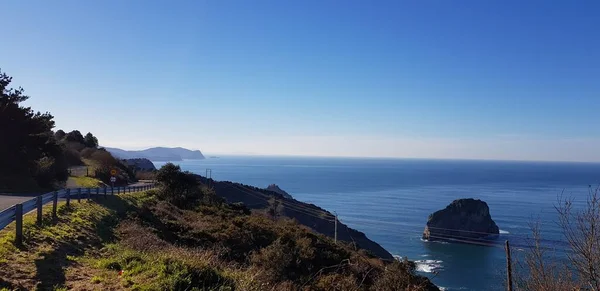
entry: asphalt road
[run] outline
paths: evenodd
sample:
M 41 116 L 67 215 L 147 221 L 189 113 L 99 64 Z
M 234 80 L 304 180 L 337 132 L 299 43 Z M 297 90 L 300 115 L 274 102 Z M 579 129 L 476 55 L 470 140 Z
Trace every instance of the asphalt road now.
M 39 195 L 46 194 L 44 193 L 36 193 L 32 194 L 0 194 L 0 211 L 1 211 L 12 206 L 16 204 L 21 203 Z M 147 184 L 147 182 L 139 182 L 131 184 L 128 186 L 141 186 Z

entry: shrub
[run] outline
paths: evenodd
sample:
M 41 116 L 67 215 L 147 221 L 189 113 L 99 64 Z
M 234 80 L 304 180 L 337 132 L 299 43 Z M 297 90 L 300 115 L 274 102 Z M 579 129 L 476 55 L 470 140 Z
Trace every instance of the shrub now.
M 76 150 L 71 148 L 65 147 L 64 150 L 64 155 L 67 165 L 72 166 L 77 166 L 85 164 L 82 162 L 80 153 Z
M 81 154 L 81 157 L 88 159 L 98 150 L 94 148 L 86 148 L 82 150 L 80 154 Z
M 287 244 L 285 244 L 279 239 L 272 244 L 251 255 L 251 263 L 265 271 L 263 275 L 264 276 L 263 280 L 278 282 L 287 278 L 287 270 L 293 259 L 292 252 Z
M 156 180 L 160 186 L 158 193 L 159 198 L 165 200 L 178 206 L 183 207 L 187 205 L 187 203 L 194 201 L 201 197 L 201 192 L 199 188 L 199 183 L 193 175 L 189 173 L 182 172 L 179 166 L 177 166 L 171 163 L 167 163 L 156 173 Z
M 137 171 L 135 174 L 135 178 L 138 180 L 154 180 L 156 177 L 156 171 Z

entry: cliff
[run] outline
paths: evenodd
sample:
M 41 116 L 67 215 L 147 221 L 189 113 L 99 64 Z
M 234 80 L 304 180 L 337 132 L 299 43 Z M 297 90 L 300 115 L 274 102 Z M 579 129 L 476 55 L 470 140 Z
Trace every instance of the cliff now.
M 154 165 L 149 159 L 143 158 L 137 158 L 133 159 L 127 159 L 123 161 L 129 166 L 132 167 L 136 170 L 147 171 L 151 171 L 156 170 L 155 166 Z
M 211 179 L 210 184 L 214 189 L 217 195 L 224 198 L 230 203 L 243 202 L 249 209 L 258 210 L 267 210 L 270 208 L 275 208 L 278 215 L 289 217 L 294 219 L 299 223 L 308 227 L 319 233 L 323 234 L 330 237 L 334 237 L 334 229 L 333 214 L 313 204 L 306 203 L 295 200 L 269 190 L 227 181 L 215 181 Z M 357 230 L 353 229 L 338 221 L 338 240 L 353 244 L 358 248 L 364 249 L 376 256 L 388 260 L 393 260 L 393 256 L 386 250 L 377 243 L 371 240 L 363 233 Z M 209 182 L 205 177 L 197 175 L 198 179 L 205 184 Z
M 288 199 L 293 199 L 293 198 L 290 194 L 283 190 L 277 185 L 275 184 L 271 184 L 265 189 L 274 192 L 283 196 Z
M 429 216 L 423 235 L 423 239 L 461 242 L 470 243 L 481 243 L 485 244 L 485 240 L 499 234 L 499 228 L 491 217 L 487 203 L 483 201 L 469 198 L 470 199 L 461 199 L 455 200 L 444 209 L 435 212 Z

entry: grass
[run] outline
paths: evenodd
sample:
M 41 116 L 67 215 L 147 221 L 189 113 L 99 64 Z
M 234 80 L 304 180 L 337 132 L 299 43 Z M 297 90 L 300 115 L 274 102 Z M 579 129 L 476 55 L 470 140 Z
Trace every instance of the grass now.
M 414 265 L 409 262 L 397 262 L 390 264 L 356 251 L 348 245 L 334 243 L 330 238 L 315 233 L 289 219 L 273 220 L 258 214 L 249 214 L 224 204 L 191 206 L 187 209 L 182 209 L 157 198 L 153 190 L 116 196 L 100 197 L 94 201 L 59 205 L 58 219 L 51 219 L 48 206 L 44 210 L 44 218 L 41 226 L 35 226 L 35 215 L 26 215 L 24 221 L 24 246 L 14 247 L 14 224 L 0 232 L 0 288 L 23 290 L 64 290 L 68 289 L 91 290 L 273 290 L 433 290 L 427 280 L 414 274 Z
M 69 177 L 69 179 L 70 179 L 75 182 L 75 183 L 78 187 L 87 188 L 91 188 L 100 187 L 104 185 L 101 181 L 95 178 L 82 176 L 83 177 Z

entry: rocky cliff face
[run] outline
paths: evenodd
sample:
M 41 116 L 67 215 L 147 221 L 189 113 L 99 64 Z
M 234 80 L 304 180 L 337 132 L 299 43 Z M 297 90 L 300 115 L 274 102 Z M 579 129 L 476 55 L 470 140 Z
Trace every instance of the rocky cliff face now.
M 430 215 L 427 224 L 423 233 L 423 239 L 430 240 L 472 243 L 485 243 L 485 239 L 492 238 L 499 233 L 499 229 L 495 222 L 492 220 L 487 203 L 483 201 L 469 198 L 470 199 L 459 199 L 454 201 L 445 208 Z
M 128 166 L 132 166 L 137 170 L 147 171 L 151 171 L 156 170 L 155 166 L 154 165 L 149 159 L 143 158 L 137 158 L 133 159 L 126 159 L 125 162 L 126 162 Z
M 265 189 L 271 191 L 272 191 L 279 194 L 288 199 L 293 199 L 293 198 L 290 194 L 283 190 L 277 185 L 275 184 L 271 184 Z

